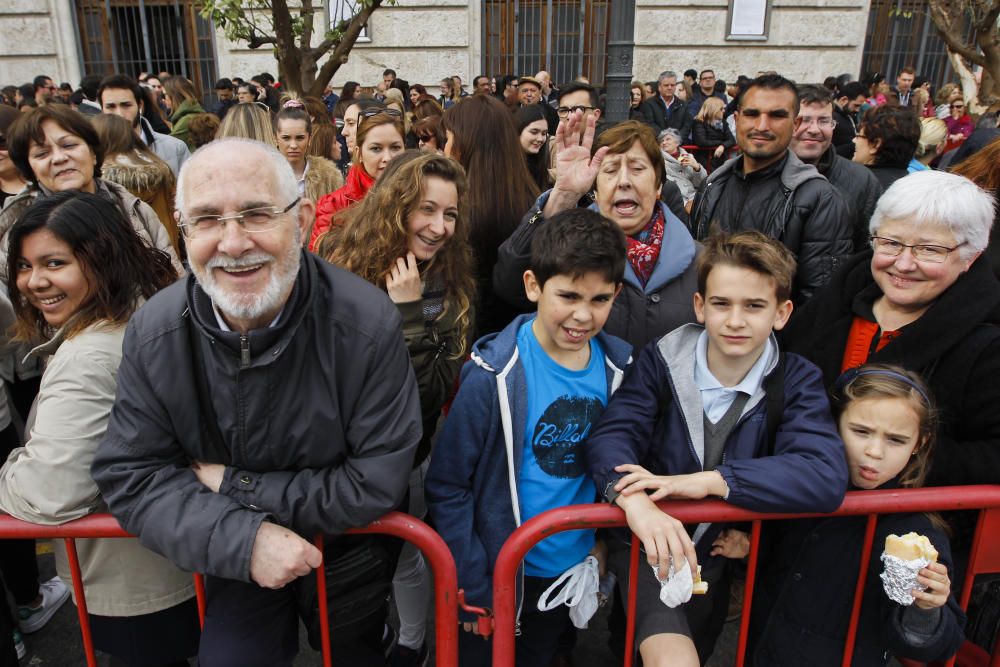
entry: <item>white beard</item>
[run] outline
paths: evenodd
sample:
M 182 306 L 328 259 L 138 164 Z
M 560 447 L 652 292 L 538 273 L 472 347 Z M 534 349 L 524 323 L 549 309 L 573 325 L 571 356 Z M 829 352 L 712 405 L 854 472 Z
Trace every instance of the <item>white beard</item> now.
M 223 315 L 239 320 L 255 320 L 270 312 L 277 311 L 283 305 L 281 301 L 290 291 L 298 273 L 301 249 L 298 243 L 291 243 L 287 254 L 281 258 L 262 252 L 250 253 L 237 258 L 216 254 L 202 268 L 191 262 L 191 268 L 200 286 Z M 213 272 L 214 268 L 229 269 L 252 266 L 259 264 L 270 264 L 270 277 L 264 289 L 258 293 L 228 293 L 214 279 Z

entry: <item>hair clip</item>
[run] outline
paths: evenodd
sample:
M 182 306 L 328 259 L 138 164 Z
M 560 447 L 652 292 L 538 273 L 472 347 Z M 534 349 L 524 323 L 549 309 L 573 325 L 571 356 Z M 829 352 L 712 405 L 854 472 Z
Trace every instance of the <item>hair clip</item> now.
M 929 409 L 932 405 L 930 398 L 923 388 L 906 375 L 891 370 L 875 368 L 866 368 L 862 366 L 849 369 L 839 376 L 835 383 L 835 389 L 838 394 L 842 394 L 850 384 L 852 384 L 858 377 L 874 375 L 892 378 L 902 382 L 916 391 L 922 398 Z
M 303 102 L 297 99 L 289 99 L 283 104 L 283 108 L 294 108 L 303 109 L 305 108 Z

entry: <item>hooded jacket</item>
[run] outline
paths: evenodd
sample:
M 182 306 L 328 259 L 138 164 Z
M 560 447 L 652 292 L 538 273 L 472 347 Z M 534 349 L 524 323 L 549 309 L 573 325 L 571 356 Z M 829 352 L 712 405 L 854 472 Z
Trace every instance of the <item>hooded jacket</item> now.
M 175 176 L 179 175 L 182 165 L 190 156 L 190 150 L 185 142 L 169 135 L 156 132 L 145 117 L 139 116 L 142 132 L 141 138 L 148 147 L 169 165 Z
M 521 325 L 534 319 L 534 315 L 520 315 L 501 332 L 481 338 L 473 347 L 472 358 L 462 369 L 460 388 L 437 441 L 426 479 L 426 493 L 429 510 L 437 530 L 447 543 L 457 563 L 459 584 L 470 604 L 491 607 L 493 569 L 501 547 L 517 526 L 515 506 L 519 507 L 517 489 L 523 454 L 525 426 L 528 408 L 526 379 L 517 346 L 517 336 Z M 597 336 L 605 355 L 608 397 L 620 386 L 625 368 L 630 361 L 630 345 L 601 331 Z
M 728 161 L 711 174 L 696 198 L 691 212 L 691 227 L 694 238 L 705 239 L 716 225 L 725 232 L 756 230 L 783 242 L 797 257 L 798 265 L 793 292 L 793 297 L 797 304 L 804 302 L 820 287 L 829 281 L 837 265 L 852 253 L 852 232 L 849 213 L 842 197 L 813 166 L 804 163 L 789 150 L 785 157 L 765 168 L 744 176 L 742 156 Z
M 882 186 L 870 169 L 838 154 L 832 145 L 819 159 L 815 168 L 839 190 L 849 210 L 853 240 L 853 252 L 858 252 L 868 247 L 869 229 L 869 222 L 883 192 Z
M 748 658 L 754 667 L 838 667 L 841 663 L 864 541 L 866 517 L 856 516 L 768 522 L 764 525 L 750 625 Z M 852 667 L 884 667 L 892 655 L 925 663 L 948 660 L 962 644 L 965 616 L 952 594 L 942 608 L 930 610 L 900 606 L 885 595 L 880 575 L 884 568 L 880 558 L 888 534 L 903 535 L 912 531 L 928 537 L 939 553 L 939 561 L 946 566 L 953 583 L 955 576 L 947 537 L 934 526 L 925 514 L 887 514 L 878 519 L 864 588 L 854 651 L 851 662 Z
M 304 251 L 294 288 L 275 325 L 241 334 L 220 329 L 210 300 L 192 276 L 157 293 L 129 321 L 119 373 L 119 389 L 108 428 L 92 466 L 92 475 L 110 509 L 125 529 L 181 568 L 223 578 L 250 581 L 250 558 L 260 523 L 267 519 L 309 538 L 319 533 L 331 537 L 367 523 L 398 507 L 406 493 L 415 451 L 421 436 L 420 407 L 412 368 L 402 336 L 399 312 L 381 289 Z M 218 494 L 202 485 L 188 467 L 193 460 L 227 465 Z M 216 416 L 218 442 L 198 396 L 202 386 Z
M 819 369 L 801 357 L 787 353 L 784 362 L 784 406 L 771 457 L 768 453 L 765 391 L 761 386 L 748 400 L 737 423 L 724 444 L 722 463 L 715 468 L 724 478 L 729 488 L 728 503 L 757 512 L 832 512 L 842 503 L 848 478 L 843 445 L 833 420 Z M 624 475 L 614 469 L 621 464 L 637 463 L 656 475 L 686 474 L 703 471 L 704 443 L 704 407 L 693 377 L 697 342 L 704 327 L 690 323 L 646 346 L 585 444 L 586 464 L 600 493 L 610 498 L 614 486 Z M 719 527 L 698 534 L 697 549 L 699 562 L 709 562 L 708 554 Z M 779 367 L 776 358 L 765 372 L 765 378 Z
M 696 256 L 702 252 L 701 245 L 693 241 L 690 234 L 681 221 L 663 203 L 658 203 L 664 216 L 664 239 L 654 270 L 645 286 L 641 284 L 630 264 L 626 263 L 623 289 L 614 302 L 604 331 L 625 340 L 635 349 L 639 349 L 651 340 L 694 320 L 693 295 L 697 291 Z M 542 213 L 549 193 L 542 194 L 514 232 L 500 247 L 493 276 L 495 293 L 503 300 L 524 312 L 533 310 L 534 306 L 525 295 L 522 277 L 530 265 L 531 243 L 535 230 L 546 221 Z M 599 212 L 596 203 L 588 208 Z
M 321 235 L 330 229 L 333 216 L 340 211 L 362 200 L 375 181 L 364 169 L 360 164 L 353 164 L 348 172 L 344 185 L 335 191 L 319 198 L 316 208 L 316 222 L 313 229 L 309 246 L 310 250 L 315 252 L 317 241 Z
M 192 144 L 188 127 L 192 117 L 197 114 L 205 113 L 204 109 L 198 101 L 194 99 L 185 99 L 178 107 L 171 116 L 172 127 L 171 136 L 184 142 L 189 149 L 196 147 Z

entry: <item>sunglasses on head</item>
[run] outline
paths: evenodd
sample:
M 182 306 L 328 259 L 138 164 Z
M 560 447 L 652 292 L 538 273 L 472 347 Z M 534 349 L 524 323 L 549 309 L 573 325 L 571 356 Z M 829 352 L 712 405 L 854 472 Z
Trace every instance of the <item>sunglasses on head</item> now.
M 398 110 L 391 108 L 371 108 L 363 110 L 360 114 L 361 117 L 366 118 L 372 117 L 381 114 L 386 114 L 393 117 L 401 117 L 402 114 Z

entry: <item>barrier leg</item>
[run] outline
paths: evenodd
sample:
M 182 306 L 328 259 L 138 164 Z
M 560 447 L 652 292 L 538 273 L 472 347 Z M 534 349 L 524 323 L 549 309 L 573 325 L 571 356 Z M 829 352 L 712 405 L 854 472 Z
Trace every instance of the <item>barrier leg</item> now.
M 206 599 L 204 577 L 198 573 L 193 575 L 200 626 L 203 630 L 205 621 Z
M 88 667 L 97 667 L 97 663 L 93 643 L 80 566 L 74 538 L 65 538 L 64 540 L 77 606 L 83 645 Z
M 841 667 L 850 667 L 857 633 L 857 629 L 865 584 L 866 583 L 868 566 L 872 551 L 874 535 L 878 514 L 870 514 L 867 519 L 865 535 L 859 569 L 859 573 L 856 585 L 851 618 L 845 642 L 845 648 Z
M 752 528 L 750 540 L 750 557 L 745 584 L 743 605 L 736 656 L 736 667 L 742 667 L 745 663 L 745 657 L 751 611 L 754 586 L 758 561 L 761 526 L 761 520 L 754 520 L 752 524 Z
M 639 547 L 639 540 L 634 534 L 631 541 L 629 561 L 629 583 L 626 604 L 626 625 L 625 654 L 623 660 L 624 667 L 632 667 L 635 653 L 635 617 L 637 590 Z
M 316 570 L 317 582 L 317 588 L 320 622 L 320 631 L 322 658 L 324 667 L 331 667 L 332 662 L 329 629 L 329 616 L 325 570 L 325 562 Z M 323 554 L 324 550 L 324 544 L 323 535 L 315 537 L 314 544 Z

